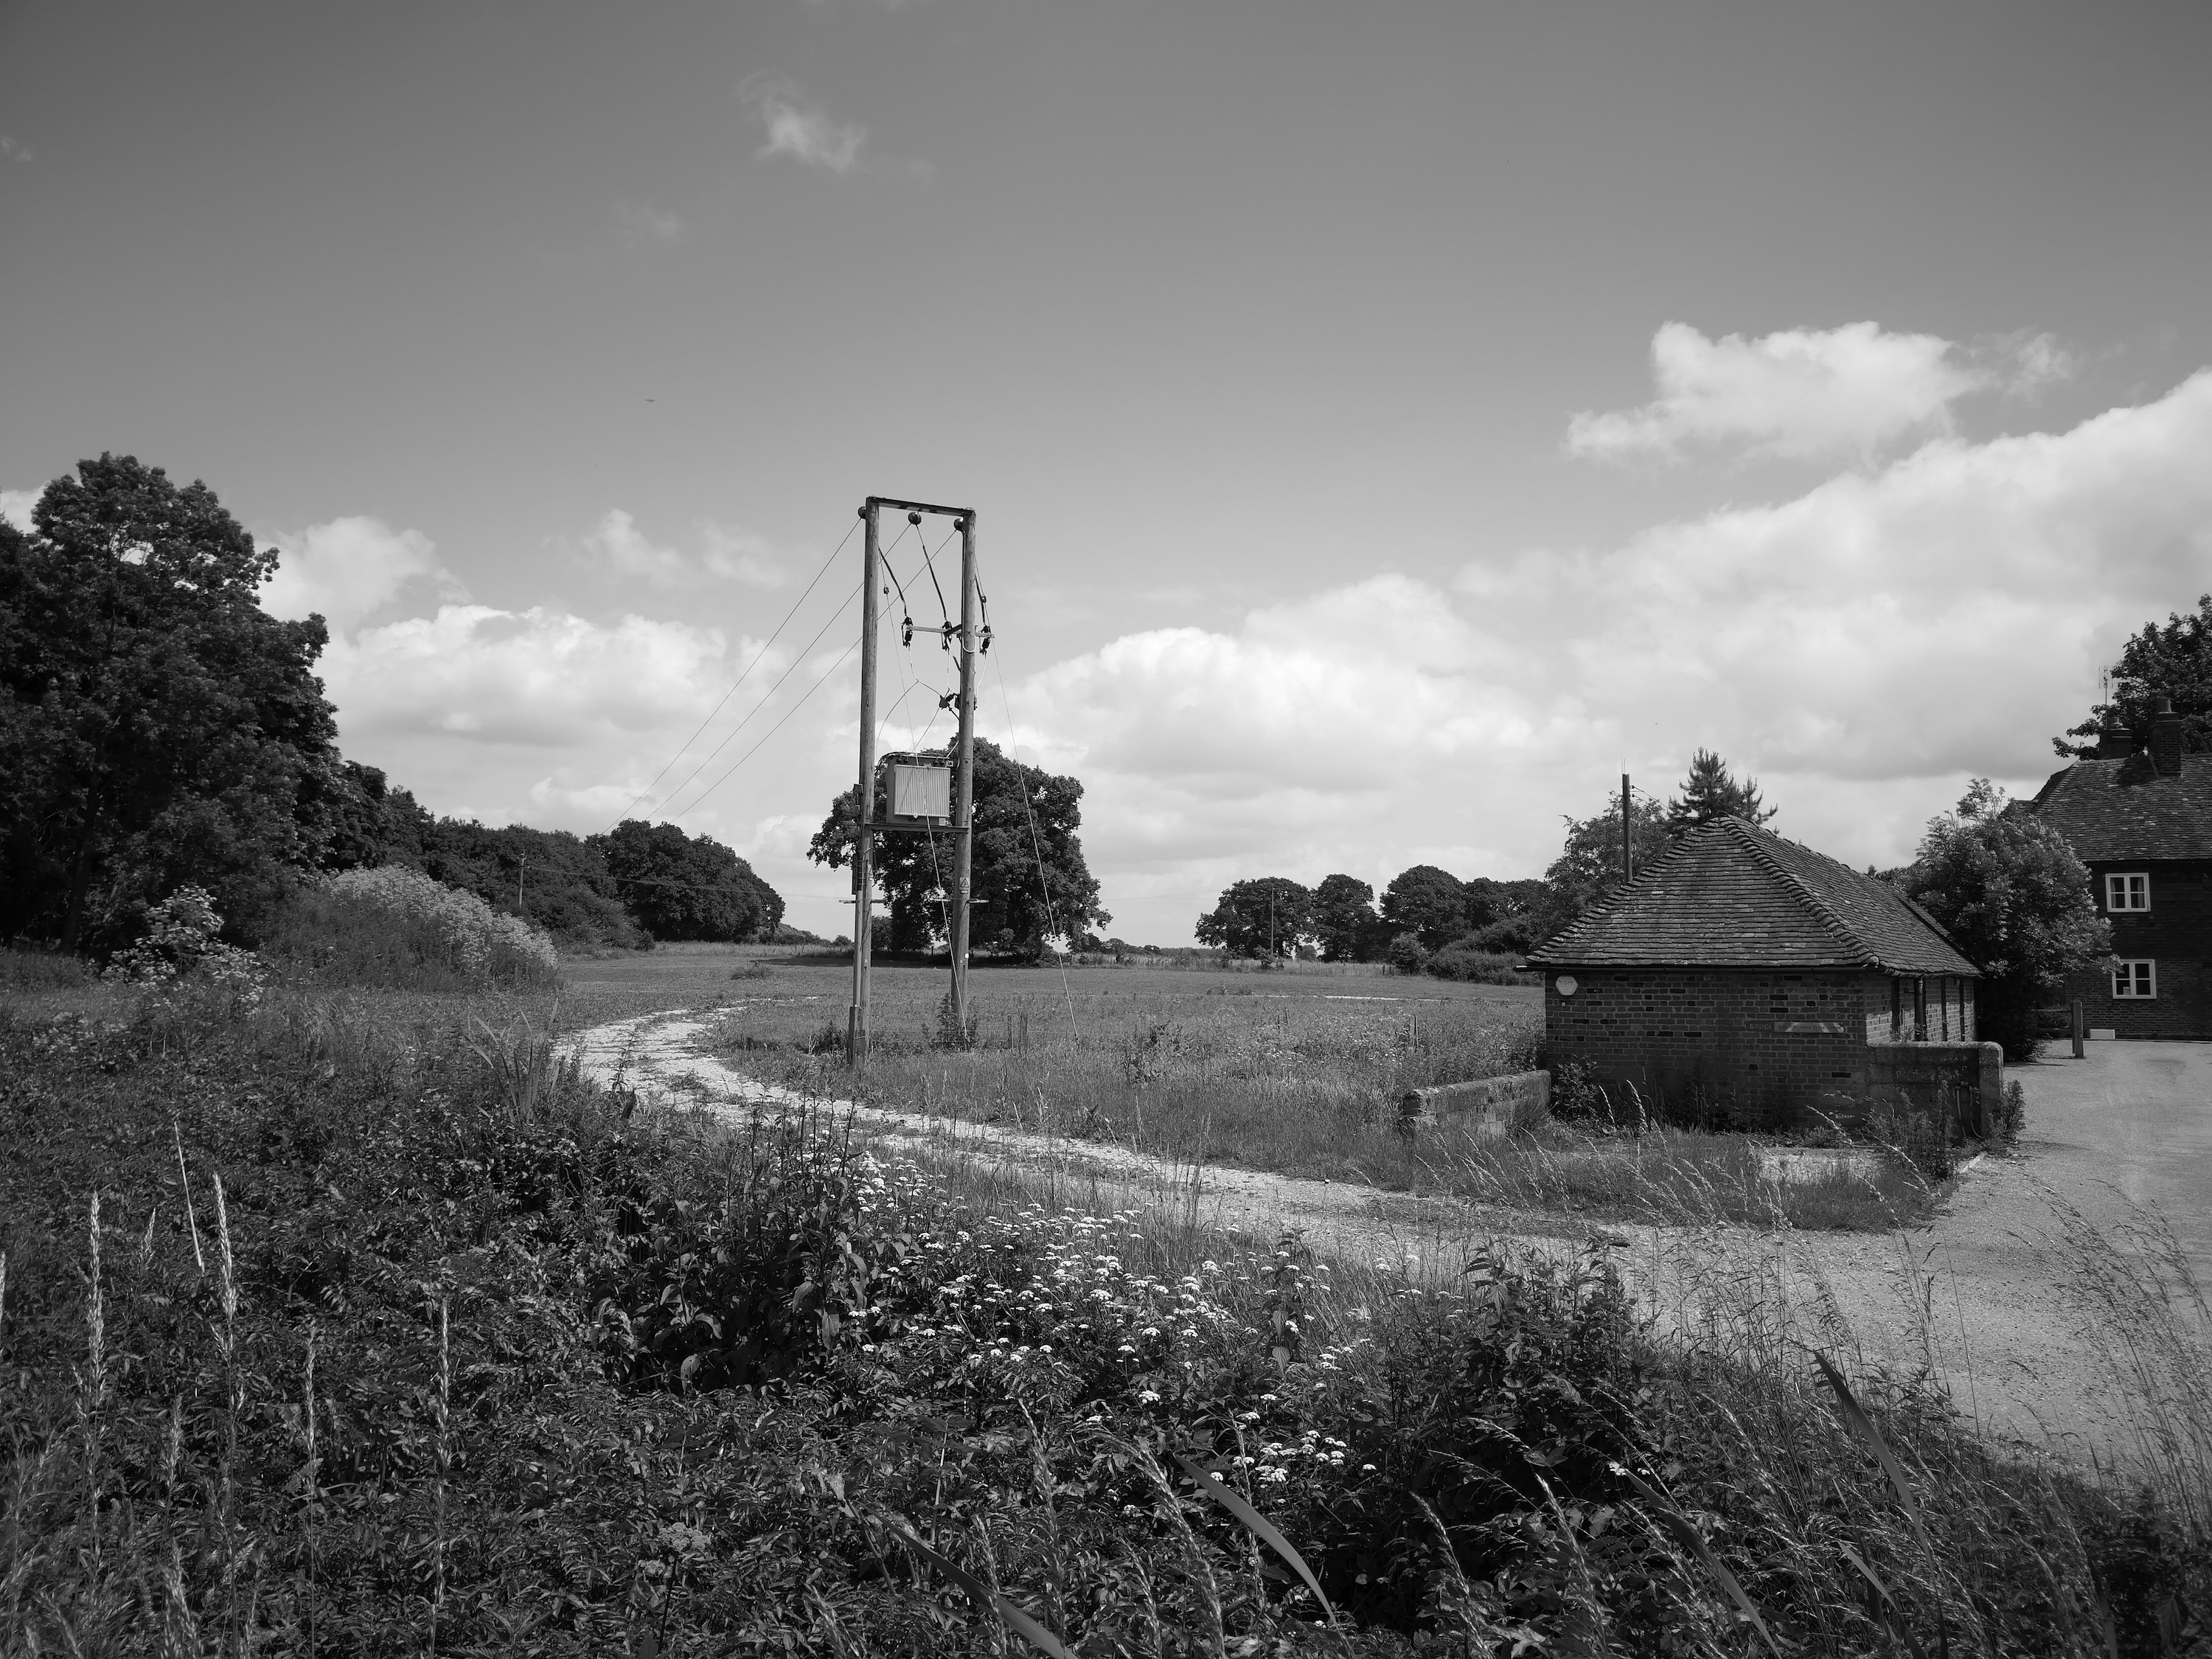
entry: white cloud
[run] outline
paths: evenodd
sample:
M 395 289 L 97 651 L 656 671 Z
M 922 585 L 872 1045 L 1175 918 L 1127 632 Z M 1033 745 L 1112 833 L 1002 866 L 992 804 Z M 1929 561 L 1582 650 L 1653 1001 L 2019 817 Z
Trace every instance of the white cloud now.
M 678 243 L 687 238 L 689 228 L 681 216 L 649 201 L 623 200 L 616 204 L 615 213 L 619 231 L 624 243 L 632 247 Z
M 756 586 L 775 587 L 786 580 L 781 558 L 768 539 L 747 530 L 703 523 L 696 528 L 704 550 L 696 556 L 653 542 L 639 529 L 633 516 L 623 509 L 611 508 L 582 542 L 587 556 L 620 576 L 642 580 L 657 590 L 665 590 L 705 579 L 732 580 Z
M 867 129 L 857 124 L 837 121 L 788 78 L 769 74 L 755 74 L 740 84 L 738 94 L 752 105 L 769 137 L 762 155 L 787 155 L 802 162 L 846 173 L 854 168 L 868 136 Z
M 2063 434 L 1934 442 L 1883 468 L 1838 476 L 1794 499 L 1656 526 L 1606 552 L 1540 550 L 1464 570 L 1451 592 L 1392 574 L 1253 613 L 1233 634 L 1174 628 L 1132 635 L 1030 676 L 1015 689 L 1023 744 L 1086 782 L 1085 842 L 1126 938 L 1178 939 L 1202 902 L 1131 900 L 1147 890 L 1206 894 L 1233 877 L 1282 872 L 1310 880 L 1340 868 L 1376 882 L 1421 859 L 1468 874 L 1534 874 L 1557 852 L 1561 814 L 1596 811 L 1626 760 L 1644 788 L 1669 793 L 1700 744 L 1761 777 L 1784 832 L 1860 865 L 1905 860 L 1926 817 L 1954 800 L 1967 775 L 1993 775 L 2022 790 L 2054 769 L 2048 738 L 2081 715 L 2124 636 L 2212 585 L 2212 370 L 2149 404 L 2113 410 Z
M 1691 325 L 1670 321 L 1657 329 L 1650 360 L 1657 398 L 1637 410 L 1573 416 L 1565 442 L 1571 453 L 1599 459 L 1679 459 L 1691 451 L 1724 450 L 1748 456 L 1800 459 L 1869 454 L 1898 438 L 1950 430 L 1952 404 L 1970 392 L 1997 387 L 2028 391 L 2068 373 L 2070 361 L 2048 336 L 2011 336 L 1965 353 L 1935 335 L 1890 333 L 1870 321 L 1826 330 L 1791 330 L 1752 338 L 1736 333 L 1711 339 Z
M 0 518 L 28 532 L 33 527 L 32 513 L 43 490 L 0 489 Z
M 343 633 L 377 611 L 407 596 L 429 592 L 449 598 L 465 598 L 464 590 L 438 559 L 434 544 L 418 531 L 395 529 L 373 517 L 348 516 L 310 527 L 304 532 L 269 536 L 280 550 L 278 567 L 260 595 L 263 606 L 273 615 L 295 619 L 321 613 L 335 633 Z
M 0 134 L 0 156 L 20 162 L 29 162 L 33 158 L 33 152 L 19 141 L 7 135 Z

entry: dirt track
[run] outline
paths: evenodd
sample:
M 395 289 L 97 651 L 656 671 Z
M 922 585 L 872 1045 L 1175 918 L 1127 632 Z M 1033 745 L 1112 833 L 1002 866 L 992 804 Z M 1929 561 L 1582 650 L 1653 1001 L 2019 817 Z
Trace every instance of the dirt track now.
M 2080 1457 L 2124 1453 L 2132 1437 L 2113 1413 L 2097 1346 L 2067 1288 L 2079 1279 L 2076 1260 L 2057 1239 L 2052 1194 L 2111 1224 L 2125 1216 L 2099 1199 L 2094 1173 L 2057 1160 L 2062 1188 L 2038 1180 L 2035 1133 L 2064 1103 L 2042 1107 L 2033 1076 L 2027 1157 L 1985 1161 L 1965 1176 L 1930 1226 L 1889 1236 L 1799 1233 L 1735 1227 L 1669 1229 L 1481 1211 L 1466 1203 L 1216 1166 L 1194 1170 L 1121 1147 L 810 1098 L 746 1077 L 698 1049 L 706 1020 L 677 1010 L 615 1022 L 571 1036 L 563 1045 L 592 1079 L 632 1088 L 649 1104 L 714 1113 L 835 1107 L 893 1146 L 1008 1164 L 1052 1177 L 1057 1190 L 1102 1206 L 1170 1204 L 1210 1224 L 1262 1239 L 1296 1227 L 1316 1249 L 1340 1259 L 1390 1263 L 1419 1274 L 1455 1273 L 1468 1250 L 1492 1241 L 1554 1254 L 1610 1249 L 1638 1297 L 1662 1328 L 1741 1331 L 1760 1321 L 1769 1339 L 1843 1350 L 1905 1375 L 1931 1370 L 1949 1387 L 1960 1409 L 1992 1434 Z

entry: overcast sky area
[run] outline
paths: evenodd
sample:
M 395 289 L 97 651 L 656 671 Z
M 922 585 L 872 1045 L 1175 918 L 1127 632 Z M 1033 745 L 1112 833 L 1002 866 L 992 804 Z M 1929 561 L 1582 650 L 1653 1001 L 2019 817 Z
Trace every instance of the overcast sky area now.
M 1664 795 L 1702 744 L 1759 778 L 1783 833 L 1854 863 L 1898 864 L 1972 775 L 2032 791 L 2126 635 L 2212 587 L 2212 6 L 1308 4 L 1277 0 L 761 0 L 725 6 L 0 4 L 0 510 L 21 521 L 45 481 L 107 449 L 201 479 L 285 561 L 266 603 L 331 623 L 323 672 L 349 757 L 383 768 L 435 811 L 590 833 L 631 813 L 714 834 L 750 859 L 809 928 L 848 931 L 843 878 L 805 861 L 805 840 L 855 768 L 858 538 L 807 591 L 869 492 L 975 506 L 993 625 L 978 729 L 1085 785 L 1084 843 L 1121 937 L 1170 945 L 1231 879 L 1346 871 L 1376 883 L 1420 860 L 1468 876 L 1538 874 L 1623 770 Z M 898 649 L 895 608 L 883 663 L 890 743 L 943 740 L 951 665 L 929 633 Z

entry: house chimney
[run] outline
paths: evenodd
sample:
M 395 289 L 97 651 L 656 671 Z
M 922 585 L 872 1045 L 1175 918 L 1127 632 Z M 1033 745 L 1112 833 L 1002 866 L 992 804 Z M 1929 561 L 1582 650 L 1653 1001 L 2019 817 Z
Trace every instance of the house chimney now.
M 2114 718 L 2100 732 L 2094 758 L 2104 760 L 2124 759 L 2135 754 L 2139 747 L 2135 734 Z
M 2171 697 L 2160 696 L 2151 720 L 2148 747 L 2156 772 L 2162 776 L 2179 775 L 2182 769 L 2184 718 L 2173 711 Z

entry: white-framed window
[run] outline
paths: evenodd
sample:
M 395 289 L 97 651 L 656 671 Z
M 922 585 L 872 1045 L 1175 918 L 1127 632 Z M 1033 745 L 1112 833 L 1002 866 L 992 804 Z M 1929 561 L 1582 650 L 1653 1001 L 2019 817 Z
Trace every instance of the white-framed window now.
M 2112 912 L 2148 912 L 2150 908 L 2148 873 L 2108 873 L 2106 878 L 2106 908 Z
M 2112 970 L 2113 995 L 2116 999 L 2132 1000 L 2154 999 L 2156 995 L 2155 962 L 2152 959 L 2115 959 Z

